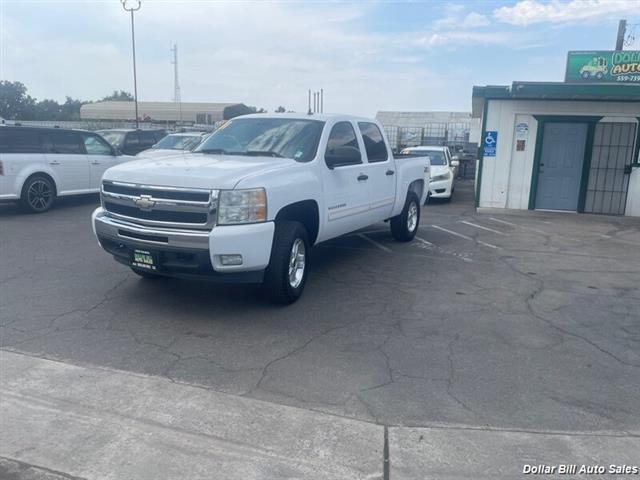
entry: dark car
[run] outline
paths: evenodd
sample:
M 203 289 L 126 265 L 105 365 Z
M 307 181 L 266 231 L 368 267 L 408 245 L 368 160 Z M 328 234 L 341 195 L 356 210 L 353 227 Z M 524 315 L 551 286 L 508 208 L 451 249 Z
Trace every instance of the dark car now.
M 97 132 L 116 148 L 123 153 L 127 155 L 135 155 L 150 148 L 160 140 L 166 136 L 166 131 L 161 129 L 149 130 L 121 129 L 111 129 L 107 130 L 102 130 Z

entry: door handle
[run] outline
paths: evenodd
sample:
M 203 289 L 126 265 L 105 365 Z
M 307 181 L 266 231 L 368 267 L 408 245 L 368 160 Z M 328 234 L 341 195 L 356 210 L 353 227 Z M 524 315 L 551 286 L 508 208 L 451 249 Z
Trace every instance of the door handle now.
M 390 176 L 395 174 L 395 171 L 393 170 L 387 170 L 386 173 L 387 176 Z
M 368 175 L 362 174 L 360 174 L 357 178 L 358 181 L 365 181 L 369 178 Z
M 98 161 L 94 161 L 90 163 L 93 165 L 99 165 L 102 163 Z
M 56 161 L 50 161 L 49 164 L 54 165 L 60 165 L 60 162 Z

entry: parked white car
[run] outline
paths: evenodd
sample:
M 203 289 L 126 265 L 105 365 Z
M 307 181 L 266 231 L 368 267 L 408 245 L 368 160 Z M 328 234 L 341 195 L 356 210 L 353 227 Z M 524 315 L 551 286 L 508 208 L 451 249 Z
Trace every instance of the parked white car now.
M 37 213 L 49 210 L 57 197 L 99 192 L 103 173 L 108 168 L 135 158 L 131 156 L 118 155 L 115 149 L 98 134 L 87 131 L 32 127 L 2 126 L 0 130 L 0 200 L 19 201 L 26 211 Z
M 211 133 L 207 132 L 189 132 L 187 133 L 177 133 L 167 135 L 149 149 L 142 151 L 135 156 L 138 158 L 156 158 L 179 153 L 186 153 L 195 149 Z
M 429 187 L 431 198 L 441 198 L 450 200 L 455 189 L 455 180 L 460 161 L 452 157 L 449 148 L 441 146 L 419 146 L 402 149 L 402 154 L 423 155 L 429 157 L 431 169 L 431 175 Z
M 143 277 L 171 276 L 233 282 L 263 282 L 272 300 L 281 303 L 292 303 L 300 297 L 308 275 L 310 249 L 313 245 L 384 220 L 389 220 L 393 237 L 400 241 L 410 241 L 415 236 L 420 220 L 420 207 L 427 193 L 424 177 L 424 158 L 407 158 L 396 161 L 378 121 L 341 115 L 258 114 L 235 118 L 216 131 L 192 153 L 154 159 L 145 159 L 111 168 L 105 174 L 102 187 L 102 205 L 92 215 L 94 231 L 102 248 Z

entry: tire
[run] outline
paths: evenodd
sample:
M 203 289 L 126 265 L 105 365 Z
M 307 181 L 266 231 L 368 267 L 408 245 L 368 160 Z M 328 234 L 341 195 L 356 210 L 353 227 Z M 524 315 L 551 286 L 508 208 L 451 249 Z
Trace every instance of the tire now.
M 420 202 L 418 196 L 413 192 L 409 192 L 402 211 L 398 216 L 391 218 L 390 224 L 391 228 L 391 233 L 395 240 L 402 242 L 407 242 L 412 240 L 415 236 L 418 229 L 420 218 Z
M 29 213 L 43 213 L 50 209 L 53 205 L 56 198 L 56 192 L 54 183 L 48 176 L 40 174 L 35 174 L 28 178 L 23 185 L 20 198 L 20 203 L 23 209 Z
M 132 273 L 134 273 L 143 279 L 148 280 L 155 280 L 163 277 L 160 275 L 133 268 L 130 269 L 134 272 Z
M 271 302 L 285 305 L 292 304 L 300 298 L 305 286 L 308 272 L 310 248 L 307 231 L 301 223 L 293 221 L 282 221 L 276 223 L 270 261 L 265 273 L 263 285 L 264 293 Z

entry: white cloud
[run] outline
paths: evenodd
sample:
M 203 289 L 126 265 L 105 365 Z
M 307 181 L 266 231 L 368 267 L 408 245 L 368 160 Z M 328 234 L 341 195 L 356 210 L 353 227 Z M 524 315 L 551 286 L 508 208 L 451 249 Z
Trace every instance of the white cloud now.
M 446 16 L 434 22 L 434 27 L 437 29 L 471 29 L 489 26 L 491 22 L 486 15 L 475 12 L 471 12 L 466 15 L 461 14 L 460 12 L 456 12 L 456 14 Z
M 621 14 L 632 14 L 633 0 L 580 0 L 562 1 L 554 0 L 548 3 L 544 3 L 537 0 L 522 0 L 512 6 L 504 6 L 493 11 L 494 17 L 500 21 L 513 25 L 524 26 L 537 23 L 569 23 Z

